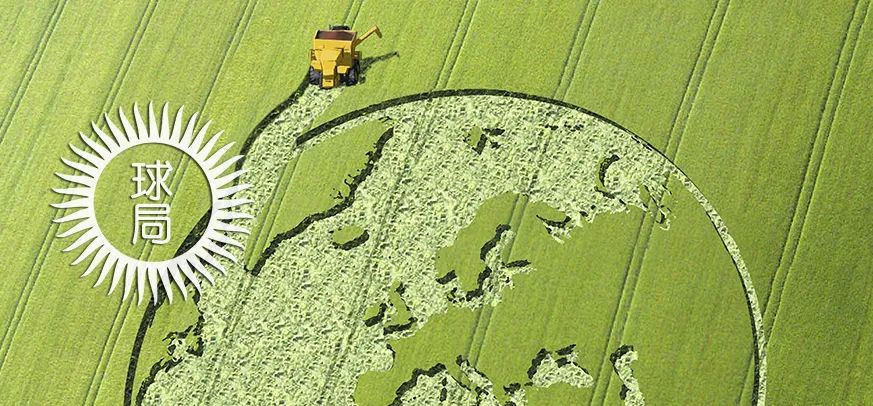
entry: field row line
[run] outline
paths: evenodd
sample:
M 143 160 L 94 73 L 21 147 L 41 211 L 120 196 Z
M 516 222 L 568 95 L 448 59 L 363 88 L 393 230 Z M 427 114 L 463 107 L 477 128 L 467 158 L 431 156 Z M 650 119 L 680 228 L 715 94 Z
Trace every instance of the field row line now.
M 256 258 L 262 246 L 262 241 L 265 245 L 271 236 L 273 219 L 278 215 L 288 185 L 296 172 L 298 156 L 295 161 L 290 175 L 285 175 L 289 165 L 284 165 L 279 174 L 280 180 L 277 184 L 264 207 L 266 213 L 263 221 L 257 226 L 253 228 L 250 240 L 254 242 L 251 247 L 249 259 L 242 263 L 244 269 L 251 258 Z M 239 312 L 234 310 L 244 302 L 247 295 L 251 288 L 252 278 L 248 278 L 244 285 L 239 289 L 232 303 L 234 309 L 230 312 L 236 316 L 226 325 L 223 335 L 229 338 L 239 320 Z M 347 25 L 353 25 L 363 5 L 363 0 L 354 0 L 349 3 L 343 22 Z M 208 389 L 211 388 L 218 376 L 213 367 L 220 364 L 221 354 L 219 359 L 206 373 L 209 382 L 205 387 L 205 392 L 207 396 L 212 392 Z M 281 180 L 288 178 L 288 183 Z
M 764 325 L 771 337 L 777 323 L 781 302 L 805 227 L 811 203 L 822 167 L 822 163 L 826 150 L 832 126 L 838 114 L 842 95 L 846 85 L 846 80 L 854 59 L 861 31 L 867 20 L 871 3 L 869 0 L 858 0 L 855 5 L 852 16 L 845 29 L 845 35 L 840 46 L 839 56 L 833 68 L 833 73 L 827 94 L 821 105 L 821 115 L 811 142 L 802 181 L 797 193 L 792 218 L 775 273 L 771 281 L 764 314 Z M 858 355 L 856 349 L 854 356 Z
M 42 35 L 38 44 L 31 57 L 24 75 L 21 80 L 14 96 L 12 104 L 4 116 L 0 128 L 0 146 L 2 144 L 5 134 L 19 105 L 37 67 L 52 34 L 62 13 L 63 9 L 67 2 L 65 0 L 58 3 Z M 0 371 L 5 363 L 6 356 L 7 338 L 10 327 L 17 324 L 16 318 L 18 314 L 20 298 L 24 292 L 21 292 L 18 296 L 13 317 L 5 327 L 2 336 L 0 336 Z M 24 290 L 27 291 L 32 282 L 32 271 L 26 280 Z
M 714 6 L 706 31 L 698 49 L 694 65 L 688 75 L 682 99 L 673 117 L 664 155 L 671 161 L 675 161 L 691 112 L 710 58 L 715 47 L 729 9 L 729 0 L 719 0 Z M 636 288 L 654 229 L 655 217 L 644 214 L 641 219 L 633 249 L 622 285 L 620 296 L 613 315 L 613 320 L 603 353 L 608 353 L 610 348 L 615 348 L 624 344 L 624 336 L 629 312 L 633 309 Z M 609 358 L 605 356 L 597 373 L 593 396 L 588 404 L 601 404 L 606 401 L 606 397 L 612 384 L 611 374 L 605 373 L 610 369 Z M 655 200 L 648 202 L 647 213 L 657 209 L 657 203 Z M 665 192 L 668 186 L 669 178 L 664 183 Z
M 248 29 L 253 11 L 257 4 L 257 0 L 252 1 L 248 0 L 242 11 L 237 19 L 232 37 L 222 55 L 222 59 L 215 73 L 201 105 L 198 111 L 202 112 L 206 110 L 218 80 L 229 57 L 234 54 L 242 37 Z M 177 166 L 181 169 L 171 176 L 171 189 L 175 192 L 167 198 L 170 203 L 181 186 L 190 163 L 190 159 L 185 156 L 181 156 Z M 128 310 L 122 320 L 121 324 L 117 327 L 113 324 L 113 330 L 118 329 L 119 331 L 109 353 L 114 355 L 120 333 L 130 313 L 129 310 L 133 306 L 128 306 Z M 98 372 L 101 377 L 107 367 L 111 357 L 105 357 L 105 349 L 101 356 L 101 360 L 105 359 L 98 367 Z M 100 379 L 94 392 L 93 404 L 101 387 L 102 381 Z M 151 251 L 150 249 L 147 258 L 151 257 Z M 242 33 L 239 32 L 242 25 Z M 241 23 L 245 21 L 244 25 Z
M 47 45 L 51 38 L 67 4 L 67 0 L 60 0 L 54 9 L 47 25 L 41 36 L 36 48 L 31 56 L 26 69 L 18 85 L 11 104 L 0 123 L 0 146 L 2 144 L 8 129 L 11 124 L 13 118 L 17 111 L 32 80 L 34 74 L 45 52 Z
M 247 252 L 243 254 L 244 264 L 247 267 L 252 260 L 258 258 L 261 247 L 266 245 L 271 237 L 272 225 L 272 220 L 275 216 L 274 210 L 278 210 L 281 205 L 284 196 L 285 188 L 282 187 L 287 168 L 283 167 L 279 175 L 280 180 L 275 187 L 262 209 L 264 213 L 263 220 L 255 222 L 252 228 L 247 247 Z M 349 2 L 342 21 L 346 25 L 352 26 L 363 4 L 363 0 L 351 0 Z M 296 171 L 296 160 L 289 179 L 292 179 Z M 295 104 L 299 102 L 299 98 L 293 102 Z
M 474 17 L 476 11 L 478 7 L 478 0 L 467 0 L 462 13 L 457 24 L 457 28 L 445 56 L 443 65 L 432 89 L 439 90 L 447 88 L 448 83 L 456 65 Z M 472 9 L 470 6 L 472 1 Z
M 54 237 L 59 226 L 55 223 L 50 223 L 45 232 L 40 249 L 29 271 L 26 283 L 16 302 L 15 311 L 9 325 L 5 329 L 0 347 L 0 371 L 5 363 L 13 341 L 17 332 L 18 325 L 27 307 L 31 293 L 50 249 L 56 239 Z M 128 49 L 118 69 L 104 101 L 103 110 L 113 103 L 118 89 L 126 74 L 129 66 L 150 18 L 149 8 L 148 4 L 145 8 L 139 24 L 131 39 Z M 52 218 L 56 218 L 63 209 L 54 209 Z M 66 201 L 70 200 L 70 195 L 64 195 L 62 199 Z M 76 163 L 82 158 L 76 157 Z M 95 120 L 99 122 L 99 114 Z
M 125 79 L 133 63 L 133 59 L 146 32 L 157 7 L 157 0 L 150 0 L 146 6 L 137 28 L 128 46 L 128 51 L 125 56 L 108 93 L 107 97 L 101 110 L 106 111 L 116 100 Z M 82 404 L 94 403 L 98 391 L 92 391 L 95 382 L 103 382 L 98 376 L 102 378 L 104 370 L 103 360 L 106 356 L 106 350 L 109 342 L 116 342 L 121 333 L 120 329 L 116 327 L 119 319 L 125 320 L 132 306 L 132 301 L 120 300 L 108 333 L 101 348 L 99 356 Z M 148 247 L 144 246 L 137 258 L 142 259 L 146 254 Z M 99 121 L 99 114 L 95 122 Z M 77 162 L 81 161 L 77 156 Z
M 596 12 L 599 5 L 599 0 L 590 0 L 586 5 L 585 9 L 580 14 L 571 44 L 570 48 L 565 59 L 558 85 L 553 93 L 552 98 L 557 98 L 560 93 L 559 100 L 565 101 L 576 75 L 581 57 L 596 16 Z M 573 63 L 569 63 L 572 59 Z
M 822 113 L 809 149 L 807 163 L 799 190 L 792 220 L 775 275 L 773 279 L 765 313 L 765 325 L 769 325 L 771 329 L 775 323 L 783 289 L 795 257 L 798 244 L 803 231 L 810 203 L 821 168 L 822 161 L 832 125 L 838 110 L 848 71 L 853 61 L 860 31 L 866 19 L 866 7 L 861 7 L 862 1 L 858 1 L 841 46 L 839 58 L 833 69 L 833 75 L 826 98 L 822 102 Z
M 595 17 L 598 3 L 596 0 L 592 0 L 580 14 L 573 40 L 565 58 L 565 65 L 554 91 L 553 95 L 562 92 L 561 100 L 565 99 L 575 76 L 577 67 L 582 57 L 583 51 Z M 494 309 L 486 305 L 476 310 L 476 320 L 474 330 L 469 338 L 467 354 L 467 359 L 474 367 L 478 366 L 478 361 L 492 321 L 494 316 Z M 511 261 L 513 250 L 524 222 L 530 199 L 518 194 L 513 204 L 508 223 L 515 234 L 509 242 L 504 255 L 506 261 Z M 553 137 L 549 135 L 543 143 L 542 155 L 545 156 Z M 566 68 L 572 58 L 573 69 Z M 583 29 L 585 34 L 578 35 Z M 533 183 L 528 187 L 533 188 Z M 532 182 L 536 181 L 536 176 Z
M 354 25 L 357 20 L 358 15 L 359 15 L 362 8 L 365 0 L 353 0 L 350 5 L 349 9 L 345 18 L 344 23 L 350 27 L 355 28 Z

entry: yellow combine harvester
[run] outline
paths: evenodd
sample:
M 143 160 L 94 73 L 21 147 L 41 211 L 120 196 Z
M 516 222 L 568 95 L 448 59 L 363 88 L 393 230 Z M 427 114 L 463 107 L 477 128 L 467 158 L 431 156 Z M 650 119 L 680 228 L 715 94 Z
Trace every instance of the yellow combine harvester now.
M 329 30 L 320 30 L 316 33 L 310 55 L 311 64 L 308 77 L 311 84 L 319 85 L 325 89 L 333 88 L 338 80 L 347 85 L 355 85 L 359 80 L 361 53 L 355 49 L 358 45 L 374 33 L 381 38 L 381 33 L 378 27 L 374 26 L 360 37 L 347 26 L 331 26 Z

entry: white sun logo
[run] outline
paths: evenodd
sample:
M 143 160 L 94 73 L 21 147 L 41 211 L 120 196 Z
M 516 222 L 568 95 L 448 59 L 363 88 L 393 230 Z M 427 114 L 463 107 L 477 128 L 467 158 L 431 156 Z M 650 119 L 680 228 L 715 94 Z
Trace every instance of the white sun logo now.
M 57 236 L 64 238 L 80 233 L 79 237 L 63 251 L 69 252 L 89 243 L 71 265 L 77 265 L 91 256 L 91 260 L 82 277 L 89 275 L 102 263 L 102 267 L 94 287 L 100 285 L 111 272 L 110 295 L 124 276 L 123 300 L 128 297 L 136 277 L 138 302 L 143 300 L 146 280 L 151 288 L 153 300 L 157 302 L 159 283 L 172 303 L 172 284 L 177 285 L 183 297 L 187 300 L 186 280 L 198 291 L 202 290 L 197 273 L 213 284 L 215 280 L 205 265 L 213 267 L 223 274 L 225 270 L 215 255 L 228 259 L 234 263 L 238 260 L 222 246 L 228 245 L 243 249 L 243 244 L 227 235 L 231 233 L 249 234 L 248 229 L 230 223 L 235 219 L 252 219 L 251 215 L 231 209 L 252 202 L 246 199 L 232 198 L 236 193 L 251 186 L 233 183 L 242 175 L 243 170 L 232 170 L 233 166 L 242 156 L 238 155 L 222 160 L 223 155 L 233 146 L 232 142 L 212 152 L 222 132 L 216 133 L 204 144 L 210 121 L 198 129 L 195 135 L 198 113 L 193 115 L 183 124 L 183 109 L 179 108 L 171 128 L 167 105 L 163 106 L 160 122 L 156 119 L 151 102 L 148 108 L 148 125 L 144 122 L 136 105 L 133 109 L 135 128 L 119 107 L 119 116 L 123 130 L 118 128 L 108 115 L 104 115 L 111 137 L 92 122 L 93 130 L 99 141 L 79 133 L 82 140 L 93 152 L 85 151 L 70 144 L 70 148 L 81 160 L 77 162 L 62 158 L 63 162 L 78 174 L 55 174 L 68 182 L 70 187 L 52 189 L 71 198 L 51 206 L 69 212 L 53 221 L 59 223 L 72 223 L 71 227 Z M 187 154 L 200 168 L 205 176 L 211 196 L 211 207 L 209 221 L 199 240 L 184 253 L 171 259 L 160 261 L 143 261 L 126 255 L 111 244 L 101 231 L 95 215 L 94 202 L 96 186 L 102 172 L 113 159 L 126 150 L 144 144 L 159 144 L 173 147 Z

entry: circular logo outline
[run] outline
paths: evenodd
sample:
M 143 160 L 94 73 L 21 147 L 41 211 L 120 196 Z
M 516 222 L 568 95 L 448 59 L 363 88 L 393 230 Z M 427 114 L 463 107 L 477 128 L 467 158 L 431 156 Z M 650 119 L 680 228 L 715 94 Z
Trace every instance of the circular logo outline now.
M 133 106 L 135 128 L 125 115 L 123 109 L 119 107 L 120 129 L 105 112 L 104 117 L 111 136 L 102 131 L 94 121 L 91 126 L 98 139 L 92 139 L 79 131 L 79 136 L 92 152 L 85 151 L 70 143 L 70 149 L 81 159 L 78 163 L 62 157 L 63 163 L 77 174 L 54 173 L 73 187 L 51 189 L 69 199 L 51 206 L 62 211 L 53 223 L 73 223 L 72 227 L 56 235 L 63 239 L 80 233 L 79 238 L 61 251 L 69 252 L 89 243 L 71 265 L 77 265 L 90 257 L 90 262 L 82 277 L 88 276 L 103 262 L 102 267 L 94 287 L 101 285 L 111 271 L 112 277 L 108 294 L 112 294 L 124 274 L 124 287 L 122 300 L 127 300 L 136 276 L 138 303 L 143 301 L 146 279 L 151 287 L 153 302 L 158 302 L 159 283 L 172 303 L 172 284 L 178 287 L 184 299 L 187 300 L 186 280 L 200 293 L 202 289 L 197 273 L 214 285 L 214 278 L 205 265 L 211 266 L 224 275 L 225 270 L 216 256 L 222 257 L 236 264 L 237 258 L 222 246 L 228 245 L 244 249 L 243 243 L 227 235 L 231 233 L 249 234 L 248 228 L 232 224 L 233 219 L 253 219 L 250 214 L 231 209 L 252 203 L 250 199 L 231 198 L 237 193 L 252 186 L 247 184 L 233 184 L 246 171 L 240 168 L 225 174 L 243 155 L 235 155 L 223 160 L 223 156 L 233 147 L 233 141 L 212 152 L 223 131 L 219 131 L 205 142 L 211 120 L 197 128 L 199 113 L 195 112 L 187 121 L 183 121 L 184 105 L 179 108 L 171 126 L 169 122 L 168 104 L 164 103 L 159 122 L 150 101 L 148 108 L 148 123 L 143 120 L 137 104 Z M 145 261 L 133 258 L 119 250 L 106 238 L 97 222 L 94 206 L 94 199 L 100 175 L 113 159 L 128 149 L 145 144 L 158 144 L 172 147 L 188 155 L 198 166 L 206 178 L 210 193 L 210 216 L 205 229 L 197 241 L 181 255 L 161 261 Z

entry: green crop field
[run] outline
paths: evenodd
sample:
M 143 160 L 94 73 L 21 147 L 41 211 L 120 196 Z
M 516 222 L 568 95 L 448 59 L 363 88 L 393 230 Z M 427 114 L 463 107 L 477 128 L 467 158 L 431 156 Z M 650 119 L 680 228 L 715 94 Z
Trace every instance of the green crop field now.
M 867 23 L 872 2 L 606 1 L 397 0 L 180 2 L 149 0 L 105 2 L 61 1 L 3 3 L 0 18 L 4 39 L 0 54 L 0 188 L 8 205 L 0 214 L 0 404 L 502 404 L 872 404 L 873 276 L 863 264 L 873 259 L 869 192 L 872 188 L 873 26 Z M 170 116 L 195 114 L 240 155 L 249 218 L 234 223 L 249 229 L 244 250 L 227 248 L 238 259 L 196 293 L 193 286 L 153 302 L 149 286 L 140 303 L 135 289 L 122 300 L 124 278 L 109 296 L 110 278 L 94 289 L 100 269 L 80 279 L 89 261 L 71 266 L 83 247 L 63 253 L 76 237 L 57 237 L 71 226 L 51 221 L 73 211 L 51 206 L 71 199 L 52 190 L 73 186 L 54 174 L 72 172 L 60 158 L 74 160 L 95 133 L 152 108 L 160 116 L 166 102 Z M 106 238 L 132 258 L 161 262 L 186 249 L 203 230 L 209 205 L 203 174 L 186 154 L 167 146 L 151 146 L 127 151 L 106 167 L 94 199 L 97 219 Z M 364 79 L 356 86 L 324 90 L 304 84 L 313 32 L 341 22 L 361 31 L 377 24 L 385 36 L 362 43 Z M 173 239 L 167 245 L 129 244 L 133 162 L 170 161 L 168 203 L 173 209 Z

